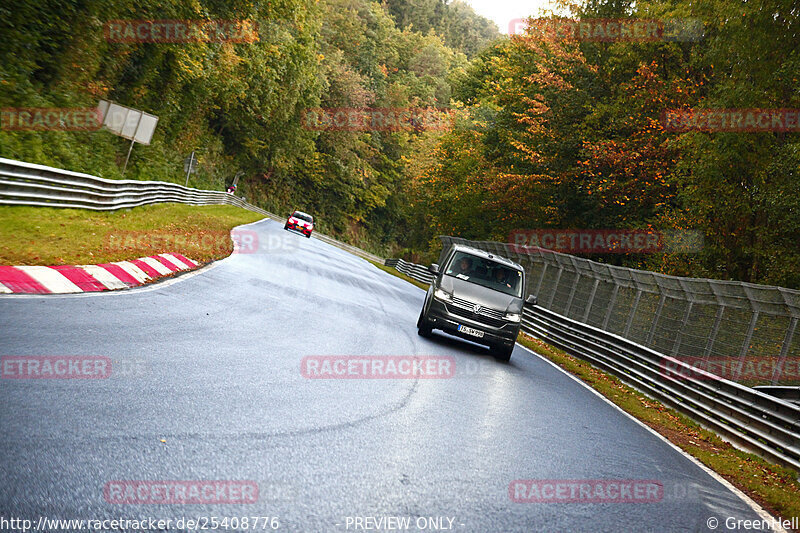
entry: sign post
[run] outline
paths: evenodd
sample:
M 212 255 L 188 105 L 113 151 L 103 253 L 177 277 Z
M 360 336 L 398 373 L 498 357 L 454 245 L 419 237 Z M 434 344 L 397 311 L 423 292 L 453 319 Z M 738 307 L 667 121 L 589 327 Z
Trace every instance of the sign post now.
M 238 186 L 238 182 L 241 175 L 242 176 L 244 173 L 244 171 L 238 171 L 234 178 L 233 184 L 234 186 Z
M 184 169 L 186 172 L 186 179 L 185 186 L 189 187 L 188 186 L 188 181 L 190 173 L 196 172 L 197 161 L 195 157 L 195 151 L 192 151 L 191 155 L 185 159 L 184 164 Z
M 130 157 L 135 142 L 135 138 L 131 139 L 131 143 L 122 172 L 122 176 L 124 176 Z M 141 113 L 138 118 L 136 128 L 138 129 L 139 125 L 141 121 L 141 115 L 142 117 Z

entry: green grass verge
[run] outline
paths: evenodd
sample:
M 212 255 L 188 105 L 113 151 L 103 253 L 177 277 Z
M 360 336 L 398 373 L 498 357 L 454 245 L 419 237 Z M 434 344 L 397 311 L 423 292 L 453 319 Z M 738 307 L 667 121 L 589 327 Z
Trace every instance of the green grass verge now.
M 181 204 L 158 204 L 111 212 L 97 212 L 88 210 L 17 206 L 0 206 L 0 265 L 32 265 L 93 264 L 133 259 L 158 253 L 177 252 L 198 262 L 206 262 L 228 256 L 234 250 L 228 233 L 233 227 L 263 219 L 261 215 L 233 206 L 192 206 Z
M 712 432 L 705 429 L 686 416 L 646 396 L 623 383 L 617 378 L 594 367 L 588 363 L 521 332 L 518 342 L 546 358 L 580 379 L 621 408 L 659 433 L 686 452 L 723 477 L 771 513 L 783 519 L 800 518 L 800 484 L 797 472 L 769 462 L 755 455 L 737 449 Z M 376 265 L 383 270 L 423 288 L 428 287 L 388 267 Z

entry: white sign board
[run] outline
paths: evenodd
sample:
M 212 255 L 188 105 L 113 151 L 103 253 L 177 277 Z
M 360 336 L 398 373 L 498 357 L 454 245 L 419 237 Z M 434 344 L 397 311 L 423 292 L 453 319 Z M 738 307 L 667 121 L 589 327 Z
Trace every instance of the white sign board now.
M 154 131 L 159 119 L 155 116 L 147 113 L 142 113 L 140 122 L 134 137 L 135 141 L 141 144 L 149 145 L 151 141 Z
M 133 139 L 138 127 L 139 121 L 142 115 L 141 111 L 129 109 L 125 117 L 121 132 L 119 135 L 127 139 Z
M 127 139 L 143 144 L 149 145 L 159 118 L 141 111 L 129 108 L 102 99 L 97 106 L 103 118 L 103 126 L 113 133 Z

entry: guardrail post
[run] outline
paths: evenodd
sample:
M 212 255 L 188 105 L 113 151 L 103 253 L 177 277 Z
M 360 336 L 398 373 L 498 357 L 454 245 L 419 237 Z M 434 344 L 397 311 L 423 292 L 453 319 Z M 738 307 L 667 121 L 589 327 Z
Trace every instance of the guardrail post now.
M 771 380 L 771 384 L 774 385 L 780 380 L 780 376 L 782 372 L 783 365 L 788 354 L 789 350 L 798 321 L 798 317 L 792 317 L 789 326 L 788 326 L 779 357 L 778 362 L 773 372 Z
M 568 297 L 564 311 L 564 316 L 570 316 L 569 311 L 576 292 L 579 284 L 581 274 L 576 269 L 575 273 L 576 275 L 576 279 Z
M 591 293 L 587 303 L 582 322 L 586 323 L 590 312 L 597 289 L 599 285 L 600 279 L 595 279 Z
M 552 309 L 553 304 L 557 290 L 563 271 L 563 267 L 559 265 L 559 270 L 555 282 L 553 286 L 553 290 L 547 307 L 548 309 Z
M 681 327 L 678 331 L 676 335 L 676 339 L 673 345 L 673 348 L 670 355 L 677 355 L 679 350 L 682 338 L 682 331 L 686 328 L 693 306 L 693 302 L 690 301 L 687 308 L 682 321 Z
M 759 312 L 755 310 L 752 315 L 747 334 L 743 343 L 739 359 L 743 363 L 747 355 L 758 318 Z M 739 370 L 739 373 L 732 378 L 736 380 L 740 379 L 741 371 L 744 367 L 744 364 L 742 364 Z
M 721 305 L 719 305 L 716 312 L 715 321 L 711 333 L 708 338 L 704 352 L 704 358 L 708 359 L 707 358 L 711 355 L 714 342 L 718 333 L 724 311 L 724 307 Z
M 653 318 L 653 321 L 649 333 L 648 332 L 647 344 L 652 346 L 655 335 L 656 328 L 667 297 L 662 291 L 660 298 L 658 306 Z
M 616 303 L 616 301 L 619 289 L 619 285 L 615 283 L 604 320 L 603 319 L 602 329 L 607 331 L 609 321 Z
M 540 293 L 543 281 L 548 267 L 548 263 L 546 262 L 542 262 L 543 266 L 541 275 L 537 284 L 536 293 L 537 297 Z
M 635 297 L 634 302 L 629 315 L 623 335 L 623 336 L 628 337 L 629 333 L 636 310 L 641 297 L 642 291 L 641 289 L 637 289 L 637 293 Z

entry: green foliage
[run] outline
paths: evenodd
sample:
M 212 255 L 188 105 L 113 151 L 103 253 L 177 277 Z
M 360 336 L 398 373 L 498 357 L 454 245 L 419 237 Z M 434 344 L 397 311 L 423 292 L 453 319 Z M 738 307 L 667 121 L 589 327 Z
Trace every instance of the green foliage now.
M 699 132 L 677 133 L 665 130 L 660 117 L 665 110 L 701 108 L 800 108 L 800 44 L 796 3 L 786 0 L 742 4 L 720 0 L 705 3 L 648 1 L 642 2 L 592 0 L 573 7 L 575 18 L 699 19 L 704 23 L 705 37 L 697 41 L 570 41 L 536 31 L 495 44 L 476 56 L 466 69 L 453 72 L 453 98 L 469 112 L 490 109 L 496 112 L 495 120 L 482 129 L 450 132 L 434 148 L 437 157 L 414 171 L 414 204 L 427 215 L 431 233 L 417 236 L 415 245 L 424 248 L 434 232 L 450 233 L 476 239 L 506 239 L 511 230 L 533 228 L 638 228 L 700 230 L 705 236 L 705 247 L 697 254 L 608 255 L 593 258 L 673 274 L 742 280 L 800 288 L 800 242 L 798 174 L 800 170 L 800 139 L 797 133 Z
M 498 29 L 494 23 L 476 14 L 470 5 L 460 0 L 456 0 L 449 3 L 445 0 L 386 0 L 385 4 L 388 10 L 401 29 L 409 28 L 423 34 L 433 31 L 442 36 L 446 45 L 463 52 L 469 57 L 473 57 L 498 37 Z
M 80 0 L 29 2 L 13 0 L 0 8 L 0 107 L 94 107 L 99 99 L 108 99 L 160 117 L 151 146 L 135 145 L 124 178 L 184 182 L 183 160 L 194 150 L 199 162 L 198 172 L 190 176 L 188 185 L 221 190 L 242 170 L 238 191 L 251 201 L 279 213 L 299 207 L 315 214 L 322 230 L 383 250 L 403 235 L 411 219 L 407 204 L 408 178 L 402 162 L 423 132 L 313 131 L 303 126 L 303 111 L 319 107 L 447 107 L 450 102 L 452 72 L 465 69 L 468 55 L 498 35 L 489 23 L 463 4 L 432 11 L 421 27 L 398 26 L 392 16 L 397 4 L 382 5 L 372 0 L 283 0 L 276 2 L 197 0 L 100 0 L 92 3 Z M 104 131 L 87 133 L 0 131 L 0 156 L 85 172 L 119 179 L 131 143 Z M 257 42 L 124 43 L 108 42 L 104 33 L 106 22 L 118 20 L 247 20 L 259 25 Z M 462 38 L 451 47 L 442 42 L 455 32 Z
M 797 133 L 666 132 L 660 118 L 664 110 L 702 108 L 800 108 L 800 42 L 797 38 L 798 13 L 792 0 L 741 3 L 720 0 L 698 3 L 685 0 L 588 0 L 571 8 L 576 18 L 700 19 L 706 32 L 700 41 L 568 41 L 537 32 L 498 40 L 497 29 L 460 0 L 282 0 L 276 3 L 206 0 L 125 0 L 12 2 L 0 8 L 0 107 L 90 107 L 103 97 L 160 116 L 151 146 L 135 146 L 125 178 L 184 182 L 183 161 L 194 149 L 201 165 L 188 184 L 221 190 L 241 171 L 240 190 L 249 200 L 278 213 L 297 208 L 316 214 L 321 229 L 381 253 L 423 257 L 433 253 L 439 232 L 502 241 L 515 228 L 639 228 L 700 230 L 706 242 L 700 254 L 612 255 L 597 259 L 675 274 L 713 277 L 800 287 L 800 140 Z M 119 179 L 129 143 L 104 131 L 89 133 L 0 131 L 0 155 Z M 112 43 L 104 39 L 103 24 L 116 19 L 250 20 L 259 24 L 257 43 Z M 436 107 L 453 109 L 454 127 L 447 131 L 316 131 L 303 125 L 304 112 L 316 108 Z

